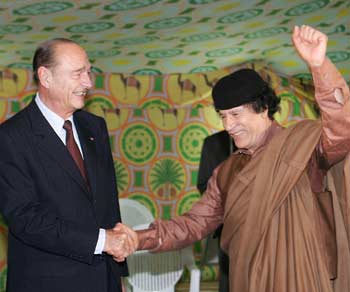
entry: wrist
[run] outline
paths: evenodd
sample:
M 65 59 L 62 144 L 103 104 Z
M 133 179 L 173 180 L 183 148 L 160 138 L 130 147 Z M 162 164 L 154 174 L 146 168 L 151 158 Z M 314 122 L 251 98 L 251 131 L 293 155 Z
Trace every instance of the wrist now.
M 310 62 L 306 62 L 308 66 L 311 70 L 314 69 L 322 67 L 323 63 L 324 65 L 325 59 L 324 57 L 323 59 L 315 61 Z
M 112 231 L 110 230 L 105 230 L 105 241 L 103 249 L 103 251 L 108 253 L 108 252 L 110 249 L 109 245 L 111 234 Z

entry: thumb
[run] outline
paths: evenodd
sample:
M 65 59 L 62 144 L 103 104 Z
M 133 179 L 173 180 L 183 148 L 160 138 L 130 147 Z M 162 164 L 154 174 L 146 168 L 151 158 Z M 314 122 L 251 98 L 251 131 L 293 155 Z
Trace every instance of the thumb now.
M 298 26 L 294 26 L 293 32 L 292 35 L 292 40 L 295 45 L 296 43 L 296 42 L 299 37 L 300 32 L 300 28 Z

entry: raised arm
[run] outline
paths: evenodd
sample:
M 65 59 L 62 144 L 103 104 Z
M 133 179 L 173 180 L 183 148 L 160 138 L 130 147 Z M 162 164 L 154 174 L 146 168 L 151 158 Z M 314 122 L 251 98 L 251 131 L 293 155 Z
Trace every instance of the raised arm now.
M 320 109 L 323 129 L 319 150 L 320 157 L 322 157 L 323 167 L 327 168 L 339 161 L 343 159 L 350 150 L 350 117 L 349 88 L 341 74 L 326 56 L 326 52 L 328 39 L 326 35 L 312 27 L 303 25 L 304 26 L 294 28 L 292 38 L 296 51 L 309 67 L 312 74 L 315 88 L 315 99 Z

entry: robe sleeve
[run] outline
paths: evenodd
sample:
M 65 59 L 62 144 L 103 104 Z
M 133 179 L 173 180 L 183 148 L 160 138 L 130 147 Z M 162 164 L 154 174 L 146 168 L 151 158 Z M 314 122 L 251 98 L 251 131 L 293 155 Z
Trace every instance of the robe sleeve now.
M 137 231 L 139 239 L 139 250 L 146 249 L 154 251 L 165 251 L 183 248 L 203 238 L 207 235 L 215 230 L 223 222 L 223 209 L 221 197 L 217 184 L 217 178 L 218 169 L 216 169 L 208 182 L 208 186 L 206 191 L 199 201 L 196 202 L 189 211 L 182 215 L 166 221 L 162 220 L 157 220 L 151 224 L 150 228 L 146 230 Z
M 320 109 L 321 114 L 322 126 L 323 127 L 318 152 L 320 159 L 320 168 L 327 169 L 344 158 L 350 150 L 350 115 L 349 88 L 346 83 L 346 82 L 340 73 L 328 58 L 327 58 L 322 66 L 311 70 L 315 87 L 315 98 Z

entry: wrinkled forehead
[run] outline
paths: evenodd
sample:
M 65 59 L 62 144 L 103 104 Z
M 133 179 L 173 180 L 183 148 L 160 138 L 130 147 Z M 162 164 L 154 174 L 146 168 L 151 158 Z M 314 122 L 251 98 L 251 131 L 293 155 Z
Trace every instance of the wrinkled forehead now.
M 58 66 L 64 66 L 73 68 L 77 69 L 78 68 L 84 68 L 86 67 L 87 69 L 91 67 L 91 65 L 88 59 L 88 57 L 84 49 L 78 45 L 77 44 L 69 43 L 60 43 L 55 46 L 54 55 L 55 61 L 55 65 Z
M 228 109 L 222 110 L 218 110 L 218 112 L 222 115 L 229 114 L 233 114 L 242 112 L 247 108 L 247 104 L 244 104 L 242 105 Z
M 218 110 L 219 115 L 223 117 L 223 116 L 230 115 L 235 115 L 247 111 L 248 106 L 246 105 L 248 104 L 242 104 L 244 105 L 237 106 L 229 109 L 223 110 Z

